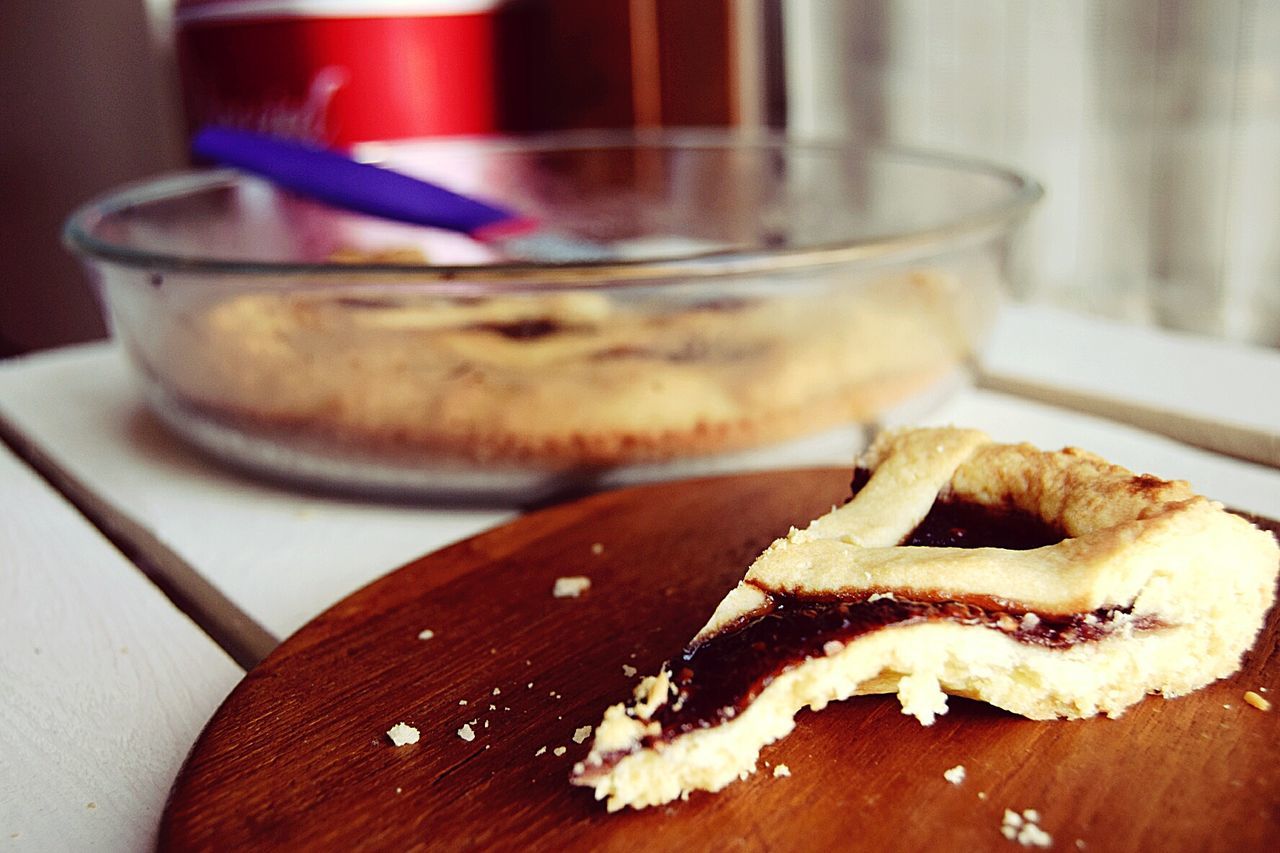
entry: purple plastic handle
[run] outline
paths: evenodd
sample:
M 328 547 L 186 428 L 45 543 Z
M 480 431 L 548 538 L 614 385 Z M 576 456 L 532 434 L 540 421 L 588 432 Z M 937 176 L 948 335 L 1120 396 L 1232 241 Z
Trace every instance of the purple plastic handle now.
M 207 128 L 196 134 L 191 149 L 201 157 L 257 174 L 284 188 L 336 206 L 384 218 L 430 226 L 473 235 L 485 228 L 496 230 L 510 223 L 523 222 L 523 218 L 507 209 L 472 199 L 398 172 L 353 160 L 333 151 L 254 133 L 223 128 Z

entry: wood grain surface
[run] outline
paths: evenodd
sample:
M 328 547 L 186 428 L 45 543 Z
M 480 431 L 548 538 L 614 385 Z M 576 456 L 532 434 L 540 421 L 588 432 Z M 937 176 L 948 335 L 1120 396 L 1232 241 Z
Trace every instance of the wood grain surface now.
M 623 666 L 651 674 L 692 636 L 753 557 L 775 537 L 825 511 L 847 496 L 847 470 L 815 470 L 746 475 L 614 491 L 539 512 L 414 562 L 354 594 L 299 631 L 249 674 L 210 722 L 176 781 L 160 830 L 161 848 L 416 849 L 1020 849 L 999 834 L 1004 809 L 1036 809 L 1057 850 L 1273 850 L 1280 839 L 1279 714 L 1247 706 L 1242 693 L 1266 687 L 1280 701 L 1276 614 L 1236 676 L 1176 701 L 1149 698 L 1120 719 L 1035 723 L 975 702 L 951 699 L 951 711 L 928 729 L 902 714 L 893 697 L 863 697 L 800 715 L 794 734 L 763 751 L 760 772 L 714 795 L 702 793 L 665 807 L 608 815 L 588 790 L 568 786 L 569 769 L 590 747 L 571 738 L 577 727 L 597 723 L 605 707 L 627 696 L 634 681 Z M 579 599 L 552 598 L 557 576 L 590 576 L 593 586 Z M 422 730 L 419 743 L 395 748 L 384 733 L 401 720 Z M 942 773 L 957 764 L 968 770 L 962 785 L 948 784 Z M 774 778 L 770 767 L 787 763 L 792 777 Z M 456 733 L 467 723 L 476 736 L 467 742 Z

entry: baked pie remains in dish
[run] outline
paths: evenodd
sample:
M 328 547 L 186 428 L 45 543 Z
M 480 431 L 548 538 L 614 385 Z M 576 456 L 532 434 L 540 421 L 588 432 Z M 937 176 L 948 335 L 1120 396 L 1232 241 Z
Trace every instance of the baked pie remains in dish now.
M 438 298 L 394 288 L 358 296 L 323 289 L 249 293 L 195 306 L 170 328 L 147 335 L 154 348 L 134 353 L 169 390 L 160 410 L 190 413 L 285 445 L 292 451 L 302 448 L 408 465 L 444 460 L 555 471 L 654 462 L 755 448 L 864 420 L 937 384 L 961 363 L 985 324 L 979 318 L 991 280 L 979 269 L 964 277 L 922 269 L 863 281 L 839 281 L 803 289 L 722 299 L 715 290 L 705 299 L 609 294 L 586 289 L 468 298 Z
M 1178 697 L 1234 672 L 1259 631 L 1273 598 L 1280 553 L 1273 537 L 1178 482 L 1132 473 L 1076 448 L 1047 453 L 1026 445 L 997 445 L 979 431 L 947 428 L 896 431 L 882 435 L 858 462 L 851 501 L 771 544 L 680 655 L 638 686 L 633 701 L 607 709 L 587 759 L 574 767 L 573 783 L 591 787 L 611 810 L 661 804 L 696 790 L 716 791 L 753 771 L 761 748 L 790 732 L 796 712 L 860 694 L 896 693 L 905 712 L 927 726 L 947 710 L 946 694 L 975 698 L 1033 719 L 1117 716 L 1149 693 Z

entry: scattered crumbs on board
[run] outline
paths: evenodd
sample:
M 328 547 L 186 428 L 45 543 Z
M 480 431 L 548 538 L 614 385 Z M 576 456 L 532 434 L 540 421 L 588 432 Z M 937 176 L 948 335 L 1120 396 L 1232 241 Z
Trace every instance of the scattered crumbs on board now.
M 389 729 L 386 733 L 392 744 L 397 747 L 418 742 L 420 738 L 420 733 L 418 729 L 403 722 L 398 722 Z
M 584 576 L 567 576 L 556 579 L 553 589 L 553 596 L 557 598 L 576 598 L 589 589 L 591 585 L 590 579 Z
M 1001 832 L 1004 837 L 1011 841 L 1015 841 L 1025 847 L 1033 847 L 1048 848 L 1053 844 L 1051 835 L 1039 827 L 1039 812 L 1034 809 L 1026 809 L 1021 814 L 1006 808 L 1002 819 Z
M 1243 694 L 1243 698 L 1246 703 L 1260 711 L 1266 712 L 1271 710 L 1271 702 L 1254 691 L 1247 691 Z

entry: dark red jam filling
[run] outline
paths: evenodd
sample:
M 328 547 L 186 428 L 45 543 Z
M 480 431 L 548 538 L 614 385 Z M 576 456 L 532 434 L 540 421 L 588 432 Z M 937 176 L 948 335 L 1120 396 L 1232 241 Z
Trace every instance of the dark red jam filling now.
M 717 725 L 739 714 L 779 675 L 807 659 L 827 654 L 828 643 L 846 644 L 881 628 L 910 625 L 930 620 L 946 620 L 998 630 L 1019 641 L 1058 649 L 1106 637 L 1124 620 L 1140 630 L 1157 626 L 1151 617 L 1130 618 L 1128 609 L 1105 609 L 1086 614 L 1040 616 L 1017 610 L 995 610 L 959 601 L 927 602 L 861 594 L 858 600 L 815 600 L 770 592 L 771 604 L 766 612 L 752 616 L 690 648 L 669 665 L 676 694 L 654 713 L 662 731 L 649 741 L 665 741 L 692 730 Z
M 340 297 L 335 300 L 337 304 L 343 307 L 355 309 L 382 309 L 400 307 L 401 303 L 395 299 L 389 298 L 361 297 Z
M 938 501 L 918 526 L 903 540 L 902 545 L 910 546 L 977 548 L 992 547 L 1010 550 L 1025 550 L 1054 545 L 1067 538 L 1066 533 L 1055 525 L 1046 522 L 1038 516 L 1013 508 L 994 508 L 974 503 L 954 501 Z
M 899 544 L 909 546 L 978 548 L 995 547 L 1011 550 L 1027 550 L 1056 544 L 1068 538 L 1065 531 L 1033 514 L 1011 507 L 996 507 L 961 501 L 944 500 L 937 500 L 922 522 Z M 848 502 L 858 495 L 871 479 L 873 471 L 860 467 L 854 469 Z
M 846 504 L 850 502 L 859 494 L 869 481 L 873 472 L 869 469 L 861 467 L 856 467 L 853 472 L 850 487 L 850 496 L 845 502 Z
M 568 327 L 556 320 L 548 318 L 536 318 L 503 323 L 495 322 L 477 323 L 467 327 L 472 330 L 491 332 L 513 340 L 528 340 L 540 338 L 566 331 Z

